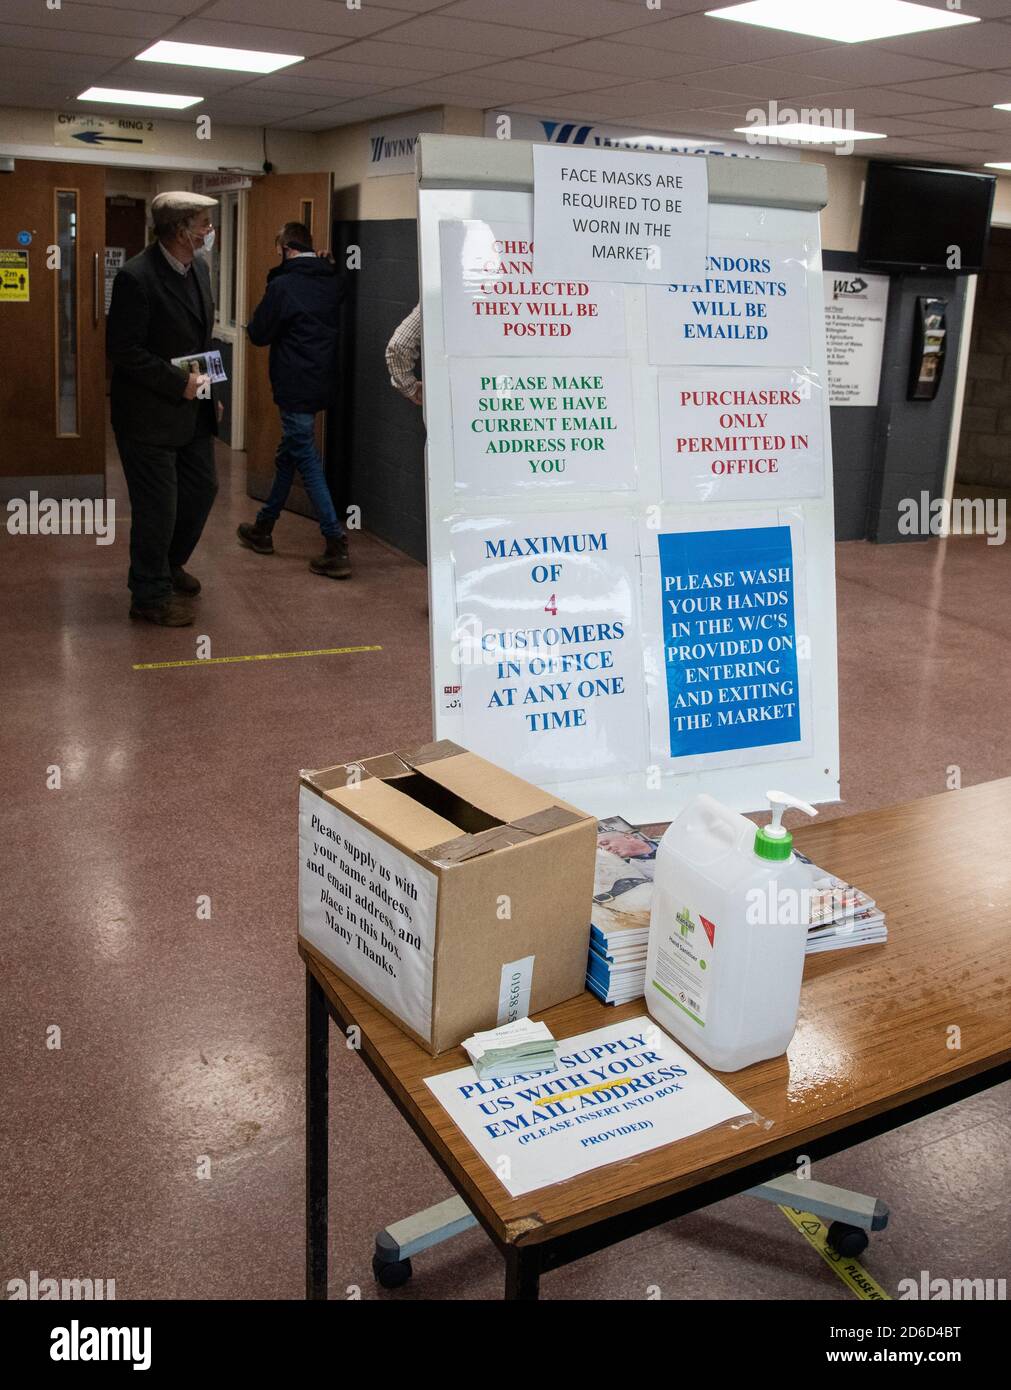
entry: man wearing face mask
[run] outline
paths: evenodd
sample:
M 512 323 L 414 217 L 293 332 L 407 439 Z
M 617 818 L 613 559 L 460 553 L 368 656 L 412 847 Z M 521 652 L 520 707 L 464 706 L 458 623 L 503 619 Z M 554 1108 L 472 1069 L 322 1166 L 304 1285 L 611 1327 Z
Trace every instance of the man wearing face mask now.
M 191 602 L 200 593 L 200 582 L 183 568 L 197 545 L 218 489 L 212 442 L 217 432 L 217 411 L 207 376 L 172 365 L 172 359 L 208 352 L 215 322 L 208 267 L 202 254 L 213 245 L 212 209 L 217 201 L 193 192 L 161 193 L 151 202 L 155 241 L 123 266 L 115 278 L 107 326 L 107 353 L 114 366 L 111 387 L 112 424 L 130 495 L 131 523 L 129 587 L 132 595 L 130 617 L 168 626 L 190 625 L 195 620 Z

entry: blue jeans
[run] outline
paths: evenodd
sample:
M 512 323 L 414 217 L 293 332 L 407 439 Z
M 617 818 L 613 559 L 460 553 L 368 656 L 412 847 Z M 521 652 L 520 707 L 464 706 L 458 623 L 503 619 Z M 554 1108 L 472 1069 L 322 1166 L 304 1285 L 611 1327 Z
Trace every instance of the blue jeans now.
M 297 468 L 307 494 L 315 510 L 324 537 L 337 537 L 345 534 L 337 515 L 325 477 L 324 466 L 315 444 L 313 414 L 281 410 L 282 437 L 275 458 L 275 478 L 268 498 L 256 518 L 258 522 L 278 519 L 289 494 Z

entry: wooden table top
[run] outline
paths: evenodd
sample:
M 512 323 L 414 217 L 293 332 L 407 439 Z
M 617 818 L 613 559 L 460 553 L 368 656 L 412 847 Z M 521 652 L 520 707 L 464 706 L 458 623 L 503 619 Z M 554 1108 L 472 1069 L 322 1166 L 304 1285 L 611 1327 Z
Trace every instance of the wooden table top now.
M 300 944 L 299 950 L 344 1018 L 362 1028 L 363 1044 L 389 1089 L 413 1117 L 456 1176 L 463 1197 L 501 1239 L 518 1245 L 545 1240 L 683 1190 L 777 1153 L 797 1154 L 809 1141 L 1011 1060 L 1011 778 L 803 828 L 795 834 L 796 845 L 821 866 L 869 892 L 886 912 L 888 943 L 826 953 L 807 958 L 798 1028 L 787 1055 L 720 1078 L 770 1125 L 709 1131 L 528 1194 L 511 1198 L 424 1084 L 424 1078 L 468 1064 L 462 1047 L 434 1059 L 328 969 L 324 958 Z M 539 1014 L 559 1040 L 646 1013 L 644 1000 L 608 1008 L 588 992 Z M 952 1026 L 960 1030 L 960 1049 L 949 1047 Z

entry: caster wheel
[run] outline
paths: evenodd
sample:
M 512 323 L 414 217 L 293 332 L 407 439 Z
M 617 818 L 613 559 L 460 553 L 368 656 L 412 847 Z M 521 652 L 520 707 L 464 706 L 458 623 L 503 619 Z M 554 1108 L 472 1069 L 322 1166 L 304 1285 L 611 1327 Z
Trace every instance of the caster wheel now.
M 868 1246 L 869 1238 L 865 1230 L 840 1221 L 833 1221 L 829 1227 L 826 1238 L 828 1245 L 839 1254 L 851 1258 L 858 1257 Z
M 410 1259 L 392 1262 L 382 1261 L 378 1255 L 374 1255 L 372 1262 L 373 1274 L 381 1287 L 389 1289 L 399 1288 L 406 1284 L 412 1276 L 413 1271 Z

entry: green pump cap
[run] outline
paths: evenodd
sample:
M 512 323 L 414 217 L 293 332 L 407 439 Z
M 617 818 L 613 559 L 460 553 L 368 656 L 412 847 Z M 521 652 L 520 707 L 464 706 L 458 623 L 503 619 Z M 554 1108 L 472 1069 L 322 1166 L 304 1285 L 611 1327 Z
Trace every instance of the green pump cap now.
M 769 826 L 757 828 L 754 844 L 754 853 L 763 859 L 775 861 L 786 861 L 792 856 L 793 835 L 782 825 L 782 816 L 787 807 L 798 809 L 812 817 L 818 814 L 817 810 L 808 803 L 782 791 L 770 790 L 766 795 L 772 809 L 772 819 Z

